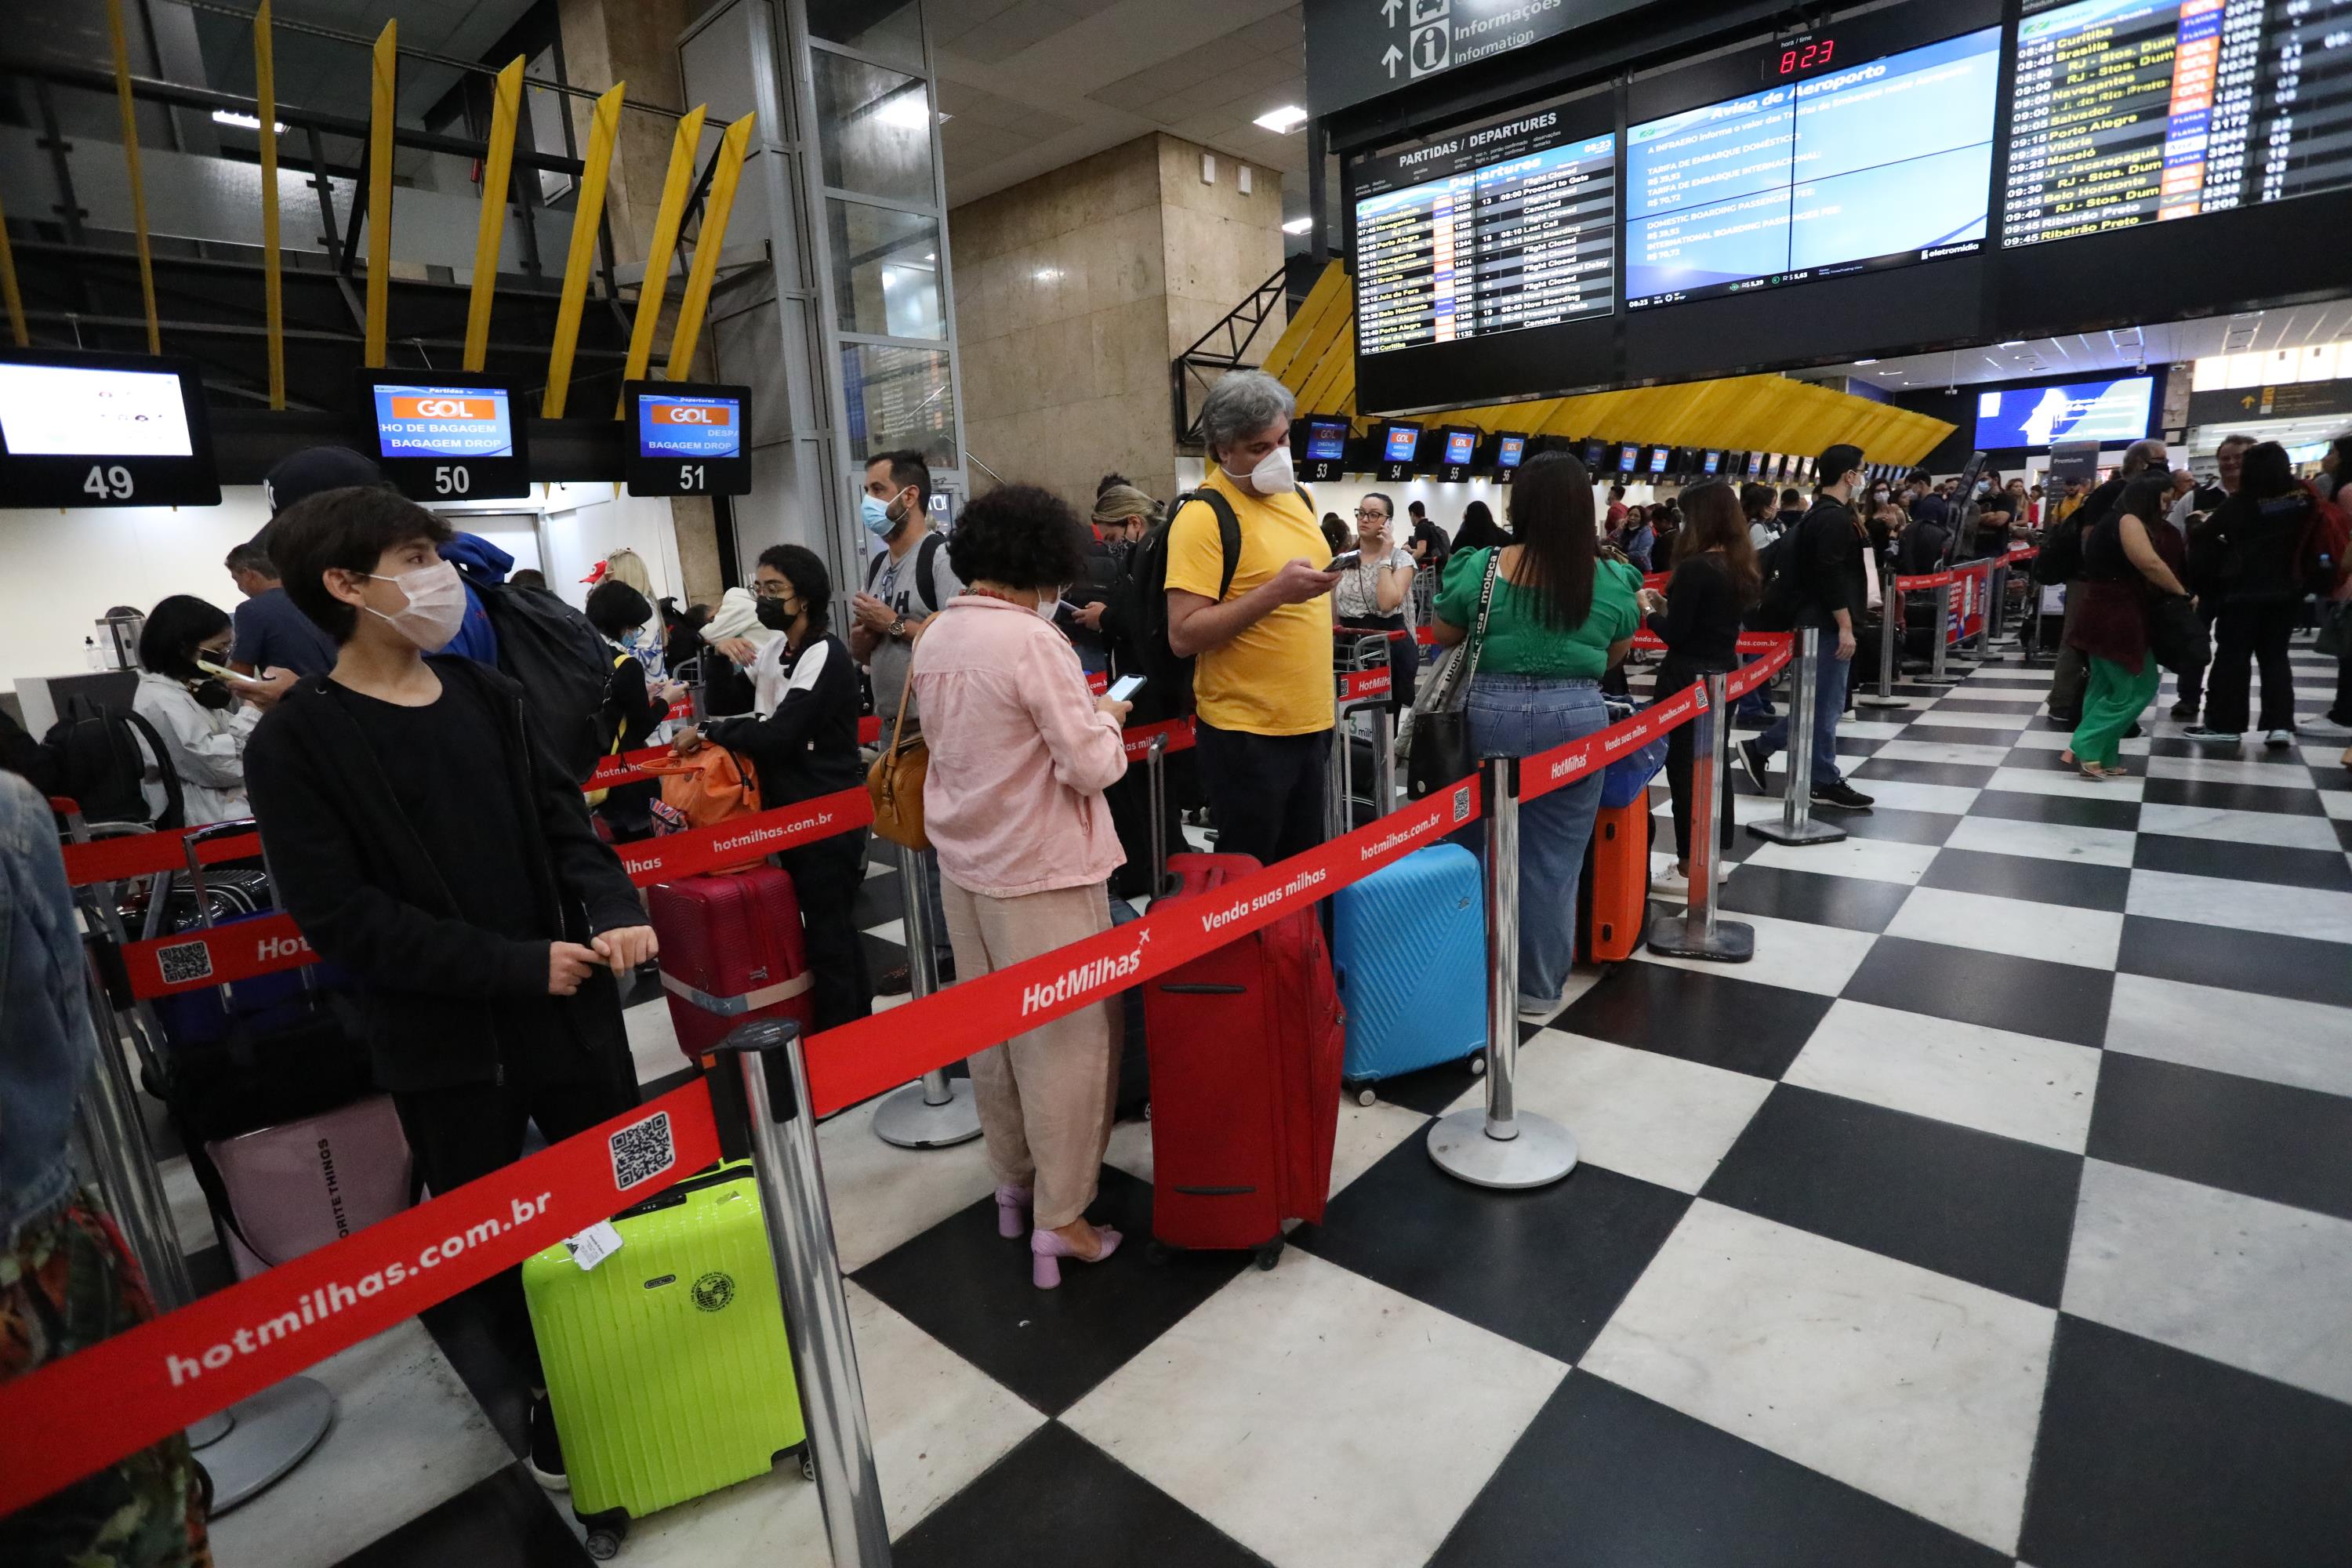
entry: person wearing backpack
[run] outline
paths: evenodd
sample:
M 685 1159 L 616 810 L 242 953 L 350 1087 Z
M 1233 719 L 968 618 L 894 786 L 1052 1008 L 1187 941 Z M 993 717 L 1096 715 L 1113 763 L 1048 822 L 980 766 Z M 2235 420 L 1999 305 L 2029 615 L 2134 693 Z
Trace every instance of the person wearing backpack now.
M 2295 479 L 2284 447 L 2266 440 L 2245 449 L 2238 466 L 2240 483 L 2201 527 L 2192 532 L 2192 565 L 2209 540 L 2211 566 L 2195 579 L 2201 601 L 2209 601 L 2215 645 L 2205 700 L 2206 721 L 2184 730 L 2185 738 L 2207 746 L 2235 747 L 2248 725 L 2252 666 L 2259 661 L 2262 678 L 2261 728 L 2268 749 L 2283 750 L 2294 744 L 2294 684 L 2287 649 L 2306 588 L 2302 554 L 2317 502 Z
M 2087 494 L 2082 506 L 2063 523 L 2048 531 L 2032 574 L 2036 584 L 2067 584 L 2067 614 L 2060 648 L 2055 659 L 2046 712 L 2053 726 L 2072 729 L 2079 725 L 2090 672 L 2089 658 L 2079 645 L 2074 584 L 2081 575 L 2083 535 L 2104 520 L 2120 500 L 2127 484 L 2149 471 L 2164 472 L 2168 452 L 2162 439 L 2145 439 L 2128 447 L 2116 473 Z
M 681 689 L 670 684 L 652 685 L 638 653 L 655 612 L 643 595 L 626 583 L 613 578 L 600 584 L 589 594 L 585 614 L 607 644 L 611 668 L 604 700 L 598 716 L 599 736 L 611 756 L 645 746 L 666 719 Z M 617 842 L 635 842 L 653 834 L 651 805 L 660 795 L 658 781 L 646 780 L 605 789 L 594 808 Z
M 420 1179 L 444 1194 L 520 1159 L 531 1122 L 551 1144 L 634 1108 L 638 1093 L 616 985 L 657 952 L 635 889 L 611 847 L 598 840 L 581 790 L 546 745 L 520 682 L 468 658 L 441 655 L 467 604 L 457 567 L 437 553 L 450 530 L 435 515 L 384 489 L 342 489 L 310 496 L 273 521 L 269 547 L 289 598 L 339 645 L 332 674 L 301 681 L 257 727 L 246 749 L 246 774 L 278 900 L 319 955 L 353 975 L 356 1031 L 368 1045 L 375 1083 L 393 1097 Z M 492 1341 L 532 1390 L 530 1462 L 545 1485 L 561 1485 L 562 1458 L 516 1267 L 476 1288 Z
M 1192 658 L 1198 764 L 1218 831 L 1218 853 L 1249 855 L 1268 865 L 1322 843 L 1326 832 L 1325 798 L 1335 714 L 1331 595 L 1340 575 L 1323 569 L 1330 556 L 1311 502 L 1294 481 L 1290 443 L 1293 396 L 1281 382 L 1261 371 L 1235 371 L 1220 379 L 1202 402 L 1202 426 L 1208 462 L 1202 487 L 1178 505 L 1167 525 L 1164 578 L 1167 646 L 1176 659 Z
M 192 595 L 170 595 L 158 603 L 146 618 L 138 647 L 142 671 L 132 702 L 132 712 L 149 727 L 141 742 L 151 754 L 151 774 L 142 781 L 151 819 L 164 826 L 192 827 L 248 816 L 244 755 L 248 739 L 264 713 L 279 700 L 279 687 L 257 681 L 232 683 L 214 674 L 196 661 L 226 668 L 234 624 L 227 612 Z M 180 803 L 176 819 L 166 822 L 175 793 Z
M 846 632 L 846 650 L 868 671 L 877 715 L 896 716 L 906 687 L 914 640 L 925 623 L 964 588 L 950 561 L 943 536 L 930 527 L 932 475 L 920 452 L 902 450 L 875 455 L 866 468 L 859 518 L 866 532 L 884 546 L 868 563 L 864 589 L 851 596 L 852 622 Z M 954 979 L 955 968 L 948 940 L 936 858 L 927 851 L 920 855 L 937 973 L 942 984 Z M 877 984 L 878 994 L 901 994 L 912 989 L 909 966 L 901 964 L 883 973 Z M 920 731 L 918 704 L 906 704 L 906 729 L 910 734 Z

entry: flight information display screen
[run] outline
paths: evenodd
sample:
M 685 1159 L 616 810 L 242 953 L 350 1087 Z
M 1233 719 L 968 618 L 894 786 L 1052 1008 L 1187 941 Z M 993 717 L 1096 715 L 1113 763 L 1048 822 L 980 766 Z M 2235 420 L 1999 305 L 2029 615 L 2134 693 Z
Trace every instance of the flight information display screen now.
M 1585 133 L 1607 117 L 1604 99 L 1582 105 L 1545 104 L 1381 154 L 1350 167 L 1354 201 L 1358 353 L 1371 354 L 1609 315 L 1615 306 L 1616 140 L 1613 132 Z
M 1625 174 L 1625 295 L 1629 310 L 1979 251 L 1988 234 L 1996 102 L 2002 57 L 2000 27 L 1994 26 L 1875 58 L 1849 62 L 1828 37 L 1814 44 L 1813 75 L 1633 125 L 1628 130 Z M 1772 50 L 1793 71 L 1805 51 Z
M 2025 0 L 2017 48 L 2004 195 L 2004 247 L 2023 246 L 2352 186 L 2352 6 L 2342 0 Z

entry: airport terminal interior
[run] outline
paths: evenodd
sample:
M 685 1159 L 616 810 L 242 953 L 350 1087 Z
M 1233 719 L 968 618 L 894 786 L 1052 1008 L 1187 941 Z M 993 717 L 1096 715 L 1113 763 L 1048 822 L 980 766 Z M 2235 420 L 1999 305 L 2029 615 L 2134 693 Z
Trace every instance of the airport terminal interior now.
M 0 65 L 0 1564 L 734 1568 L 2341 1568 L 2352 1552 L 2352 0 L 21 0 Z

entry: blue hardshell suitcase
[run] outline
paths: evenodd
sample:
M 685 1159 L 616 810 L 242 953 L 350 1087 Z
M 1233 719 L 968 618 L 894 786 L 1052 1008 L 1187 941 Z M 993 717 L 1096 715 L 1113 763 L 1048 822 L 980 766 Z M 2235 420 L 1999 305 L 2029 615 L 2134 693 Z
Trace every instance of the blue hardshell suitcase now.
M 1340 994 L 1347 1016 L 1343 1080 L 1353 1086 L 1462 1058 L 1482 1051 L 1486 1042 L 1486 978 L 1487 963 L 1482 884 L 1476 856 L 1458 845 L 1441 844 L 1420 850 L 1334 894 L 1334 951 Z

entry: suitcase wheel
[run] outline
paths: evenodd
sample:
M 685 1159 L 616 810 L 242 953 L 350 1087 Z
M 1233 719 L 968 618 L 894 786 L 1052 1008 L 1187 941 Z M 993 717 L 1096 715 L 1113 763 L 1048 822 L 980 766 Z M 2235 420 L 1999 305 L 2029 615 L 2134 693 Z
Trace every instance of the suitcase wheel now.
M 1255 1249 L 1254 1256 L 1256 1267 L 1263 1271 L 1273 1269 L 1277 1264 L 1285 1247 L 1284 1237 L 1278 1237 Z
M 594 1514 L 575 1516 L 586 1531 L 583 1544 L 589 1556 L 597 1561 L 609 1561 L 617 1555 L 629 1526 L 629 1517 L 625 1510 L 615 1509 Z
M 1373 1085 L 1367 1083 L 1355 1088 L 1354 1094 L 1355 1100 L 1360 1106 L 1369 1108 L 1377 1103 L 1377 1093 Z
M 1486 1053 L 1482 1050 L 1469 1058 L 1469 1069 L 1474 1076 L 1483 1076 L 1487 1070 Z
M 812 1447 L 804 1445 L 799 1457 L 799 1468 L 803 1479 L 810 1482 L 815 1482 L 816 1474 Z

